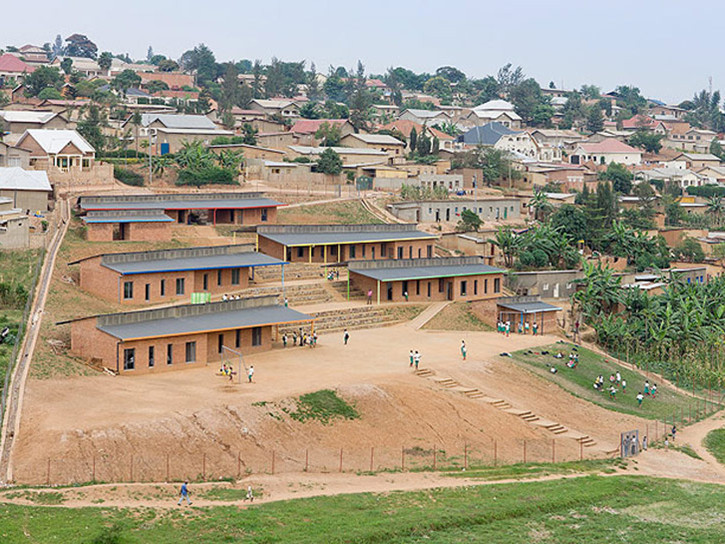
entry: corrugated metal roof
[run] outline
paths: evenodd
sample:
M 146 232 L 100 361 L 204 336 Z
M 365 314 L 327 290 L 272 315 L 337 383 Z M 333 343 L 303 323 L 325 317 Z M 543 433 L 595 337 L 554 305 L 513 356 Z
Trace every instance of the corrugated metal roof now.
M 103 263 L 105 267 L 125 275 L 148 273 L 169 272 L 187 270 L 197 270 L 259 266 L 281 265 L 286 262 L 261 253 L 253 252 L 219 255 L 210 255 L 194 257 L 186 257 L 135 262 Z
M 346 243 L 381 242 L 420 239 L 436 239 L 437 236 L 419 231 L 357 231 L 353 232 L 319 232 L 297 233 L 267 233 L 259 232 L 259 235 L 286 246 L 330 245 Z
M 498 306 L 527 314 L 534 313 L 552 311 L 558 311 L 562 308 L 540 301 L 535 301 L 531 302 L 515 302 L 511 303 L 503 302 L 497 302 Z
M 169 195 L 169 199 L 137 201 L 118 198 L 105 200 L 101 199 L 93 203 L 81 199 L 80 207 L 86 210 L 121 210 L 172 209 L 235 209 L 282 206 L 282 203 L 271 199 L 262 197 L 256 198 L 233 198 L 225 197 L 195 200 L 191 199 L 174 199 L 173 195 Z
M 94 149 L 76 130 L 58 129 L 28 129 L 21 139 L 19 140 L 18 145 L 20 146 L 26 134 L 31 136 L 47 154 L 56 154 L 71 143 L 83 153 L 95 153 Z
M 49 193 L 52 189 L 46 172 L 41 170 L 25 170 L 19 167 L 8 167 L 4 168 L 0 168 L 0 190 L 48 191 Z
M 114 210 L 106 211 L 107 210 L 89 212 L 83 219 L 85 223 L 122 223 L 153 222 L 173 222 L 174 220 L 163 212 L 163 210 L 154 209 L 145 211 Z
M 160 337 L 224 330 L 228 330 L 284 323 L 292 323 L 313 320 L 311 316 L 283 306 L 271 305 L 258 307 L 226 311 L 183 317 L 175 317 L 122 324 L 97 326 L 99 330 L 124 341 L 143 338 Z
M 161 114 L 154 113 L 150 114 L 142 114 L 142 126 L 146 127 L 156 121 L 158 121 L 166 127 L 170 129 L 208 129 L 213 130 L 217 128 L 215 124 L 207 117 L 203 115 L 191 115 Z
M 351 269 L 350 272 L 358 274 L 384 282 L 449 277 L 502 273 L 504 270 L 482 264 L 472 264 L 468 265 L 450 265 L 428 266 L 412 266 L 401 268 L 389 268 L 367 269 L 357 270 Z

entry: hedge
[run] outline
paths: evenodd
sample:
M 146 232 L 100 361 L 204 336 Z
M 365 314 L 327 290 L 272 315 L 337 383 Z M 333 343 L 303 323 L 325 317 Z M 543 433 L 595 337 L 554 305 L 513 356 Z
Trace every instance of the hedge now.
M 143 176 L 129 169 L 114 165 L 114 177 L 118 180 L 127 185 L 136 186 L 143 186 L 144 182 Z
M 701 187 L 693 186 L 687 188 L 687 193 L 692 196 L 699 196 L 707 198 L 715 196 L 725 196 L 725 187 L 717 185 L 706 185 Z
M 178 178 L 175 184 L 181 186 L 186 185 L 199 186 L 213 184 L 233 185 L 238 184 L 236 172 L 231 170 L 213 166 L 213 167 L 194 169 L 186 168 L 179 171 Z

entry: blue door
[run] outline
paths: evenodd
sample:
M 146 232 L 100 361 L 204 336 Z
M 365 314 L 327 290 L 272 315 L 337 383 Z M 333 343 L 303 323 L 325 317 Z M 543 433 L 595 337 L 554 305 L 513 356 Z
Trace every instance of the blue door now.
M 161 143 L 160 150 L 160 154 L 163 155 L 169 154 L 170 150 L 170 144 L 168 143 Z

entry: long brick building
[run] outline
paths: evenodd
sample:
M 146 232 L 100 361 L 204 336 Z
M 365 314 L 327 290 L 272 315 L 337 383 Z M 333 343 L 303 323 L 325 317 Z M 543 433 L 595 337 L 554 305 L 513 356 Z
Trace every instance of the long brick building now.
M 485 264 L 482 257 L 453 257 L 447 258 L 359 261 L 349 262 L 349 281 L 352 286 L 366 293 L 372 291 L 378 304 L 382 301 L 394 302 L 409 301 L 441 301 L 445 300 L 466 301 L 493 299 L 500 296 L 504 271 Z
M 71 262 L 80 265 L 80 287 L 90 293 L 104 299 L 125 304 L 145 304 L 189 300 L 192 293 L 207 293 L 213 296 L 238 291 L 248 287 L 250 278 L 257 267 L 284 266 L 284 261 L 253 251 L 252 245 L 228 245 L 135 252 L 101 254 Z
M 259 251 L 289 262 L 301 262 L 331 264 L 355 260 L 433 258 L 437 236 L 417 230 L 415 225 L 393 224 L 373 224 L 369 225 L 293 225 L 258 226 L 257 231 L 257 243 Z
M 80 197 L 78 205 L 82 211 L 161 210 L 175 222 L 181 224 L 195 222 L 214 224 L 254 225 L 277 222 L 277 208 L 283 203 L 262 196 L 260 192 L 230 193 L 164 194 L 85 196 Z
M 314 322 L 311 316 L 277 304 L 274 295 L 226 302 L 175 306 L 164 308 L 94 316 L 58 323 L 60 325 L 71 323 L 71 354 L 97 362 L 121 374 L 141 374 L 197 367 L 221 361 L 226 348 L 245 356 L 270 349 L 280 326 Z
M 170 226 L 175 221 L 159 209 L 139 210 L 102 210 L 89 212 L 82 218 L 86 228 L 86 237 L 88 241 L 108 242 L 113 241 L 170 241 L 172 234 Z

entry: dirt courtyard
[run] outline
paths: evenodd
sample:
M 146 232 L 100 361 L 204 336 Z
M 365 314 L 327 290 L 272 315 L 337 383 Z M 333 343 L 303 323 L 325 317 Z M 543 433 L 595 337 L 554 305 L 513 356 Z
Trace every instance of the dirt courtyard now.
M 113 480 L 135 478 L 157 479 L 169 454 L 193 459 L 196 467 L 203 454 L 205 475 L 233 471 L 239 462 L 248 471 L 267 465 L 270 450 L 278 451 L 277 470 L 299 470 L 304 448 L 315 448 L 332 456 L 321 464 L 335 467 L 338 448 L 350 450 L 353 467 L 365 466 L 370 446 L 378 446 L 382 463 L 388 447 L 392 459 L 399 459 L 401 446 L 437 444 L 457 451 L 466 443 L 482 452 L 496 438 L 501 446 L 498 458 L 516 460 L 522 440 L 531 440 L 529 456 L 546 456 L 553 434 L 489 404 L 442 387 L 435 380 L 449 377 L 464 386 L 477 388 L 485 394 L 594 438 L 598 443 L 591 451 L 600 455 L 614 448 L 619 431 L 643 425 L 639 418 L 610 412 L 574 397 L 519 367 L 499 353 L 553 343 L 557 337 L 503 336 L 490 332 L 421 331 L 407 323 L 386 328 L 352 331 L 349 345 L 343 345 L 342 334 L 320 335 L 318 348 L 290 347 L 248 357 L 245 364 L 255 366 L 254 384 L 220 377 L 216 366 L 132 377 L 96 376 L 28 381 L 19 436 L 12 458 L 15 482 L 44 483 L 47 471 L 63 472 L 70 481 L 89 481 L 92 469 L 97 479 Z M 284 407 L 294 396 L 326 388 L 335 389 L 362 414 L 360 419 L 324 425 L 318 422 L 297 423 L 269 407 L 274 404 Z M 408 350 L 417 348 L 422 355 L 421 367 L 435 371 L 429 379 L 416 376 L 408 366 Z M 579 450 L 577 442 L 562 435 L 557 451 L 560 458 L 574 458 Z M 462 338 L 468 346 L 468 360 L 463 363 L 459 349 Z M 104 475 L 95 474 L 96 463 L 106 466 Z M 185 462 L 176 458 L 170 477 Z

